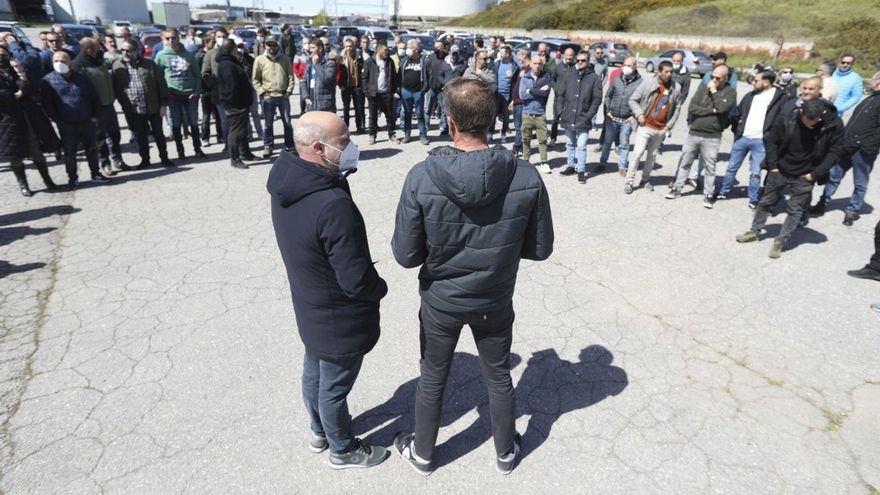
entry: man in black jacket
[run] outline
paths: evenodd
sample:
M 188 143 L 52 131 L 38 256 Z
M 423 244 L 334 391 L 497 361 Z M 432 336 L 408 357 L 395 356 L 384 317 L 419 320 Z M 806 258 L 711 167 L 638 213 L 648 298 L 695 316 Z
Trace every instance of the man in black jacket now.
M 241 160 L 255 160 L 256 158 L 249 149 L 247 126 L 250 108 L 253 102 L 253 94 L 250 81 L 245 71 L 234 41 L 227 38 L 219 49 L 217 60 L 217 70 L 216 81 L 219 100 L 223 106 L 229 127 L 227 145 L 232 167 L 243 169 L 250 167 Z
M 453 68 L 446 61 L 446 45 L 439 41 L 434 43 L 434 49 L 432 53 L 426 57 L 426 64 L 429 94 L 426 121 L 426 125 L 430 126 L 430 119 L 436 110 L 438 114 L 440 135 L 449 133 L 443 108 L 442 93 L 443 85 L 453 77 Z
M 862 208 L 872 168 L 880 150 L 880 72 L 876 72 L 870 82 L 874 93 L 863 100 L 855 109 L 846 126 L 843 150 L 840 163 L 831 168 L 829 180 L 818 203 L 813 208 L 813 212 L 820 215 L 824 212 L 826 203 L 832 198 L 847 171 L 853 169 L 854 191 L 845 210 L 844 225 L 851 226 Z
M 726 199 L 732 190 L 737 172 L 745 159 L 746 153 L 750 154 L 750 170 L 748 190 L 749 204 L 753 209 L 757 206 L 760 187 L 761 164 L 765 157 L 764 134 L 769 131 L 776 119 L 785 97 L 784 92 L 774 86 L 775 74 L 768 69 L 756 74 L 752 83 L 754 90 L 743 97 L 739 105 L 733 113 L 733 124 L 735 136 L 726 173 L 718 195 L 718 199 Z
M 764 137 L 766 156 L 763 166 L 768 172 L 764 185 L 764 192 L 758 204 L 751 229 L 745 233 L 736 237 L 737 242 L 743 243 L 757 241 L 758 235 L 765 225 L 773 208 L 780 199 L 786 187 L 790 187 L 790 197 L 787 204 L 787 216 L 769 254 L 771 258 L 780 258 L 784 244 L 799 224 L 804 208 L 808 205 L 814 182 L 824 182 L 829 171 L 839 158 L 843 145 L 844 127 L 834 108 L 819 100 L 806 101 L 796 114 L 779 118 Z
M 422 475 L 433 472 L 431 461 L 441 419 L 442 397 L 462 325 L 469 325 L 475 338 L 489 395 L 497 468 L 503 475 L 512 472 L 520 451 L 520 441 L 515 429 L 515 400 L 509 364 L 514 315 L 512 300 L 520 259 L 545 260 L 553 250 L 553 228 L 548 194 L 537 171 L 527 161 L 516 158 L 508 149 L 487 147 L 487 132 L 493 122 L 495 101 L 492 88 L 482 80 L 457 79 L 445 84 L 444 99 L 454 145 L 433 149 L 426 160 L 412 167 L 405 181 L 398 206 L 392 249 L 397 262 L 407 268 L 422 266 L 419 275 L 422 302 L 420 310 L 421 375 L 416 394 L 414 433 L 398 433 L 394 440 L 395 449 Z
M 358 152 L 343 121 L 333 113 L 316 111 L 304 114 L 298 121 L 294 143 L 299 156 L 283 151 L 269 174 L 267 188 L 271 196 L 272 219 L 278 245 L 287 271 L 298 330 L 305 349 L 302 383 L 304 401 L 311 420 L 310 450 L 319 453 L 330 447 L 330 466 L 335 469 L 376 466 L 388 456 L 385 448 L 365 444 L 353 434 L 347 399 L 360 370 L 365 354 L 375 346 L 379 337 L 379 301 L 387 294 L 387 285 L 373 267 L 363 219 L 351 196 L 349 186 L 342 172 L 356 168 Z
M 558 118 L 562 125 L 566 136 L 567 166 L 560 174 L 565 175 L 578 174 L 579 183 L 585 183 L 585 174 L 588 134 L 592 127 L 592 122 L 602 100 L 602 80 L 594 71 L 588 68 L 588 61 L 589 53 L 583 49 L 577 56 L 577 62 L 576 69 L 563 72 L 556 84 L 556 97 L 555 108 L 559 111 Z M 561 66 L 557 64 L 556 71 L 559 72 Z
M 398 74 L 395 70 L 393 62 L 388 56 L 388 47 L 382 44 L 378 44 L 374 55 L 364 62 L 362 82 L 364 86 L 364 92 L 369 102 L 369 144 L 375 144 L 378 131 L 378 116 L 381 111 L 385 116 L 389 138 L 392 143 L 399 144 L 400 142 L 395 136 L 395 122 L 396 114 L 393 109 L 394 95 L 398 92 L 399 80 Z

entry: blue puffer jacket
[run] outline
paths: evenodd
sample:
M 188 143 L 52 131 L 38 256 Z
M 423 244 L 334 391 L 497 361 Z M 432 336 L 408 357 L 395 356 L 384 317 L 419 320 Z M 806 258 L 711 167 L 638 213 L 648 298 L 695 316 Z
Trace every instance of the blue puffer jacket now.
M 54 121 L 68 123 L 80 123 L 98 117 L 100 110 L 100 101 L 88 78 L 82 74 L 71 72 L 71 76 L 67 79 L 63 77 L 57 72 L 53 71 L 44 77 L 41 84 L 41 103 L 48 116 Z
M 862 77 L 851 69 L 846 72 L 842 72 L 839 68 L 833 73 L 833 78 L 838 87 L 838 95 L 834 103 L 838 110 L 838 115 L 841 116 L 847 111 L 855 106 L 861 99 L 864 91 Z
M 548 73 L 544 72 L 536 79 L 533 72 L 529 71 L 520 79 L 519 96 L 523 104 L 523 113 L 531 115 L 545 115 L 547 102 L 553 83 L 552 76 Z

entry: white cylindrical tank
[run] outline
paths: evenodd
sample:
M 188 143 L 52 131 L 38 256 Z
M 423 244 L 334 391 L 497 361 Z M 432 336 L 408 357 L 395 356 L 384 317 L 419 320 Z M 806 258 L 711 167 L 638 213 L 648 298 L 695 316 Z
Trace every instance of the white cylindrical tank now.
M 486 9 L 489 5 L 495 5 L 497 0 L 397 0 L 399 7 L 399 15 L 402 17 L 433 17 L 446 18 L 462 16 L 482 11 Z M 389 3 L 393 4 L 393 0 Z
M 53 0 L 52 4 L 57 22 L 75 22 L 80 19 L 100 20 L 104 24 L 109 24 L 115 20 L 124 20 L 136 23 L 150 24 L 149 12 L 145 0 Z

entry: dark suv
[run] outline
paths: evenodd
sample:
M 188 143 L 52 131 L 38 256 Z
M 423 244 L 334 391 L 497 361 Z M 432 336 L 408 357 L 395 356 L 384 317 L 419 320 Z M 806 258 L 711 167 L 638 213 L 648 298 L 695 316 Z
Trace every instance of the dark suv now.
M 328 27 L 327 36 L 330 42 L 332 48 L 336 48 L 342 45 L 345 37 L 350 36 L 358 37 L 358 28 L 351 26 L 344 27 L 336 26 Z

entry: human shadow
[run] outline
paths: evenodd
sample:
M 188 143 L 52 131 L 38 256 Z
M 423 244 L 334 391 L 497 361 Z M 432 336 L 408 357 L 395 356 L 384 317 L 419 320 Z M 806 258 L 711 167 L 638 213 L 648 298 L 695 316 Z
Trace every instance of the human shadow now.
M 382 148 L 378 149 L 374 149 L 362 150 L 359 157 L 361 161 L 366 161 L 374 159 L 380 159 L 389 158 L 402 152 L 402 150 L 398 148 Z
M 826 211 L 839 210 L 844 210 L 849 204 L 850 200 L 850 196 L 846 196 L 835 199 L 833 199 L 826 204 Z M 873 206 L 866 202 L 862 206 L 862 207 L 859 213 L 863 215 L 872 213 L 874 210 Z
M 7 245 L 28 236 L 38 235 L 50 232 L 56 230 L 54 227 L 38 228 L 33 228 L 29 226 L 14 226 L 12 227 L 0 228 L 0 246 Z
M 15 265 L 4 260 L 0 260 L 0 279 L 13 274 L 20 273 L 45 267 L 46 263 L 39 262 L 35 263 L 29 263 L 21 265 Z
M 135 182 L 153 179 L 159 177 L 171 175 L 191 170 L 188 166 L 176 166 L 174 167 L 165 167 L 149 169 L 144 169 L 147 171 L 141 171 L 142 169 L 122 175 L 117 175 L 113 177 L 109 183 L 97 183 L 93 181 L 87 180 L 80 182 L 77 186 L 77 190 L 93 188 L 94 187 L 111 187 L 131 182 Z
M 67 215 L 81 211 L 80 209 L 69 205 L 56 205 L 0 215 L 0 226 L 11 225 L 21 223 L 25 223 L 41 219 L 55 215 Z
M 533 353 L 516 387 L 517 417 L 531 416 L 522 438 L 522 460 L 537 449 L 549 438 L 553 425 L 565 414 L 592 406 L 608 397 L 620 394 L 629 383 L 624 369 L 612 365 L 613 355 L 605 347 L 594 345 L 582 349 L 578 362 L 569 362 L 561 359 L 553 348 Z M 441 426 L 449 426 L 471 411 L 476 410 L 478 417 L 473 423 L 436 448 L 433 462 L 438 468 L 450 463 L 474 450 L 492 438 L 488 399 L 477 355 L 458 352 L 455 356 L 450 377 L 452 385 L 445 390 Z M 418 379 L 413 379 L 398 388 L 393 397 L 384 403 L 358 416 L 354 421 L 355 431 L 369 431 L 386 422 L 391 421 L 379 430 L 369 435 L 366 440 L 389 446 L 396 431 L 414 431 L 414 400 Z M 519 355 L 511 354 L 511 369 L 520 361 Z
M 792 234 L 786 243 L 784 250 L 785 252 L 803 244 L 820 244 L 827 241 L 828 237 L 824 234 L 808 227 L 798 227 Z M 765 236 L 768 238 L 775 238 L 781 230 L 783 224 L 768 225 L 765 229 Z

